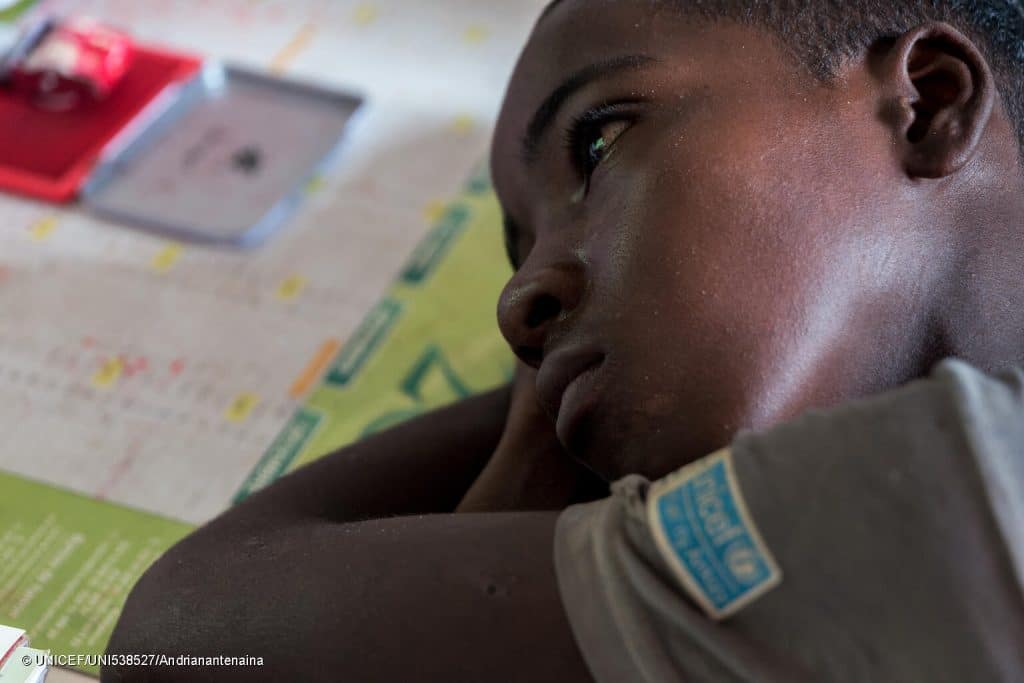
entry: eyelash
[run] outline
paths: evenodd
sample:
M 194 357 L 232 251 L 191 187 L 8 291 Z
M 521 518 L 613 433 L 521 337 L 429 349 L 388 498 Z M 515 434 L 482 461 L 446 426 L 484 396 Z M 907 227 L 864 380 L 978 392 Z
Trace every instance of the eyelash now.
M 571 123 L 565 133 L 565 145 L 571 160 L 578 173 L 584 178 L 585 183 L 589 183 L 590 177 L 604 159 L 593 159 L 591 154 L 593 141 L 599 137 L 604 127 L 612 123 L 620 122 L 635 123 L 636 115 L 624 110 L 624 107 L 635 103 L 629 102 L 603 104 L 579 115 Z M 604 149 L 606 155 L 610 146 Z

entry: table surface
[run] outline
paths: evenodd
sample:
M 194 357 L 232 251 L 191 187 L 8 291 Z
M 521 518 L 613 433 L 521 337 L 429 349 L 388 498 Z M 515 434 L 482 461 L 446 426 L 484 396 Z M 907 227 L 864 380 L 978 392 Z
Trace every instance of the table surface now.
M 543 0 L 439 0 L 411 3 L 406 0 L 61 0 L 48 5 L 104 18 L 131 31 L 142 41 L 174 46 L 367 95 L 368 105 L 337 168 L 312 183 L 298 217 L 265 247 L 252 251 L 223 251 L 180 244 L 101 221 L 76 210 L 0 195 L 0 434 L 0 469 L 190 523 L 201 523 L 221 510 L 310 389 L 317 362 L 343 343 L 386 289 L 413 248 L 485 153 L 508 73 Z

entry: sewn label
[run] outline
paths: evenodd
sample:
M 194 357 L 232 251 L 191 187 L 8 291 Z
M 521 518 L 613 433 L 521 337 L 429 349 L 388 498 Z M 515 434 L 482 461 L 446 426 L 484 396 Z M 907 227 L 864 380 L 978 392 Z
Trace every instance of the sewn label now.
M 729 450 L 724 450 L 689 465 L 651 485 L 647 500 L 647 514 L 650 527 L 658 548 L 690 597 L 713 619 L 720 620 L 733 615 L 779 584 L 783 575 L 753 522 L 740 491 Z

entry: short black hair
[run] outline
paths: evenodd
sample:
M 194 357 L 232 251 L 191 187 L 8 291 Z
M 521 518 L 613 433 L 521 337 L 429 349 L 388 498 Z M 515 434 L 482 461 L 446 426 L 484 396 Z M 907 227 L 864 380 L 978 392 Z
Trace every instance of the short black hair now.
M 645 0 L 653 7 L 670 6 L 683 14 L 713 21 L 723 19 L 747 25 L 761 26 L 776 34 L 788 50 L 819 79 L 827 81 L 834 77 L 845 60 L 859 56 L 873 46 L 891 40 L 928 21 L 943 21 L 956 27 L 975 43 L 988 60 L 1006 108 L 1016 130 L 1021 149 L 1024 156 L 1024 4 L 1024 0 Z M 546 14 L 564 0 L 555 0 L 544 10 Z

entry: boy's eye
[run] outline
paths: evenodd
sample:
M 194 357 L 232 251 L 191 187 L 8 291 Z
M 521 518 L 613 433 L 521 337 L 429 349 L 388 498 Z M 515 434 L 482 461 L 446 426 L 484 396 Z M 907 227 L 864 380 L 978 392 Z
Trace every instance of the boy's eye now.
M 616 140 L 628 126 L 627 122 L 619 120 L 606 123 L 593 135 L 588 147 L 585 167 L 585 171 L 588 175 L 593 172 L 605 157 L 609 150 Z
M 592 174 L 606 157 L 617 140 L 632 125 L 632 116 L 624 110 L 622 105 L 606 105 L 585 113 L 574 121 L 567 133 L 567 146 L 572 161 L 578 172 L 587 183 Z

